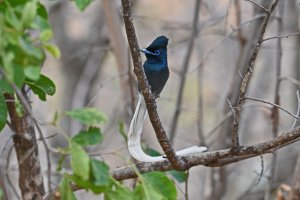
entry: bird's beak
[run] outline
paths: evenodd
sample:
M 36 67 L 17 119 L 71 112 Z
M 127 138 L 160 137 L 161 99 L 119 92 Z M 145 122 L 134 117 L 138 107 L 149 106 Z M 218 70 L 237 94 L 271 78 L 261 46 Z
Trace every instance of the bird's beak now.
M 154 53 L 149 51 L 146 49 L 140 49 L 138 50 L 146 54 L 155 55 Z

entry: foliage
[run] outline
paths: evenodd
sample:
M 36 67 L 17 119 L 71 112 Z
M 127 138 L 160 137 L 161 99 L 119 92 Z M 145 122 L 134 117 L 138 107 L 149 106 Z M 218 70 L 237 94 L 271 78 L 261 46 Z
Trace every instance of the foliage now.
M 86 9 L 86 7 L 93 1 L 91 0 L 75 0 L 75 3 L 78 8 L 82 11 Z
M 52 36 L 52 31 L 48 21 L 48 16 L 45 7 L 37 0 L 19 0 L 11 1 L 5 0 L 0 2 L 0 112 L 0 131 L 3 129 L 7 121 L 8 112 L 4 94 L 9 94 L 14 95 L 17 112 L 21 116 L 24 110 L 20 101 L 17 97 L 15 91 L 24 89 L 25 87 L 30 88 L 33 93 L 42 101 L 46 101 L 48 96 L 54 95 L 56 90 L 56 85 L 50 78 L 40 72 L 46 57 L 46 51 L 57 59 L 60 55 L 60 51 L 56 46 L 50 43 Z M 108 165 L 104 162 L 90 157 L 84 149 L 85 146 L 96 145 L 103 141 L 103 135 L 99 125 L 107 121 L 106 116 L 101 112 L 93 108 L 81 108 L 65 112 L 64 114 L 86 126 L 86 130 L 82 130 L 77 134 L 70 138 L 66 138 L 68 141 L 68 147 L 59 149 L 62 156 L 57 165 L 57 171 L 61 172 L 68 156 L 70 155 L 71 173 L 64 173 L 61 181 L 59 185 L 59 189 L 62 199 L 69 200 L 77 199 L 73 191 L 74 187 L 85 189 L 97 194 L 102 193 L 107 200 L 126 199 L 160 199 L 171 200 L 176 199 L 176 189 L 173 182 L 164 173 L 154 172 L 142 175 L 139 175 L 139 180 L 135 189 L 131 190 L 110 176 Z M 91 0 L 75 0 L 76 5 L 80 10 L 84 10 L 91 2 Z M 120 123 L 119 130 L 125 139 L 124 125 Z M 0 188 L 0 198 L 2 194 L 2 190 Z M 56 116 L 57 121 L 60 116 Z
M 100 112 L 93 108 L 83 108 L 81 109 L 77 109 L 70 111 L 66 112 L 66 116 L 67 115 L 76 120 L 77 120 L 82 123 L 89 126 L 93 126 L 100 123 L 106 122 L 107 120 L 104 114 Z
M 83 130 L 71 138 L 67 138 L 69 142 L 69 147 L 60 150 L 62 154 L 69 154 L 71 157 L 71 163 L 72 173 L 64 173 L 63 178 L 60 184 L 60 190 L 62 199 L 76 199 L 71 187 L 75 185 L 80 188 L 88 190 L 94 193 L 103 193 L 106 200 L 132 199 L 133 200 L 145 199 L 149 200 L 152 199 L 171 200 L 176 199 L 177 194 L 174 183 L 167 177 L 165 173 L 159 172 L 153 172 L 141 175 L 139 175 L 139 181 L 134 190 L 131 190 L 114 179 L 109 172 L 109 168 L 106 163 L 90 157 L 82 147 L 98 144 L 102 142 L 103 136 L 100 128 L 94 127 L 104 122 L 106 119 L 105 115 L 96 109 L 85 108 L 81 109 L 77 109 L 65 112 L 65 114 L 77 120 L 86 125 L 92 125 L 86 129 L 88 130 Z M 58 169 L 60 172 L 62 169 L 62 162 L 64 162 L 65 155 L 60 161 Z
M 3 129 L 6 123 L 7 113 L 7 109 L 5 101 L 3 97 L 4 93 L 14 94 L 14 86 L 20 89 L 27 85 L 41 100 L 46 101 L 46 96 L 50 96 L 54 95 L 56 89 L 53 81 L 46 76 L 41 74 L 41 68 L 45 60 L 46 50 L 55 57 L 60 57 L 59 49 L 49 42 L 52 36 L 52 31 L 49 25 L 47 12 L 44 6 L 37 0 L 26 1 L 22 0 L 16 0 L 14 1 L 0 1 L 0 8 L 0 82 L 0 131 Z

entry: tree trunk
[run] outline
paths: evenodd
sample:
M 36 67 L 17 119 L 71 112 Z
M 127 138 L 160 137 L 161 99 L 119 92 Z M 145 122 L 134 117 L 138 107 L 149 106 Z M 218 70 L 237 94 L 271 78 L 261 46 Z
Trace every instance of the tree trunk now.
M 33 121 L 27 113 L 25 113 L 21 116 L 18 115 L 15 104 L 13 95 L 5 94 L 5 97 L 7 101 L 7 105 L 11 122 L 11 126 L 14 132 L 13 139 L 15 149 L 17 157 L 19 170 L 19 185 L 22 195 L 22 199 L 27 200 L 37 200 L 42 199 L 45 193 L 43 182 L 43 177 L 41 171 L 40 163 L 38 153 L 38 147 L 36 139 Z

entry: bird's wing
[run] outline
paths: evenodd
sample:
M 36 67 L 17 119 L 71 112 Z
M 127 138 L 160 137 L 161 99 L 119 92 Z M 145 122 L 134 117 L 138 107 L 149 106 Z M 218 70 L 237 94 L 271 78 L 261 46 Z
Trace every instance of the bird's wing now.
M 166 159 L 165 156 L 157 156 L 153 157 L 148 155 L 142 150 L 141 145 L 141 133 L 142 135 L 144 121 L 147 113 L 146 105 L 143 96 L 139 93 L 139 98 L 134 115 L 131 122 L 128 134 L 128 149 L 132 157 L 133 157 L 137 160 L 143 162 L 151 162 L 162 161 Z M 207 150 L 207 148 L 205 147 L 192 146 L 192 147 L 187 148 L 176 152 L 176 155 L 180 156 L 192 153 L 199 153 Z

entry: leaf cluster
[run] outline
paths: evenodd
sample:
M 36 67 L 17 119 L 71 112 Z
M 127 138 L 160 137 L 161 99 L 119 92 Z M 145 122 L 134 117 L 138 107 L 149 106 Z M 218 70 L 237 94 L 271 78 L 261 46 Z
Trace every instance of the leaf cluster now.
M 28 1 L 22 0 L 18 0 L 10 1 L 6 0 L 0 2 L 0 86 L 0 131 L 4 128 L 8 114 L 4 94 L 14 94 L 16 88 L 21 89 L 27 86 L 43 101 L 46 101 L 46 97 L 54 95 L 56 87 L 53 81 L 49 78 L 41 73 L 42 66 L 45 60 L 46 55 L 46 51 L 55 57 L 60 57 L 60 50 L 54 45 L 49 42 L 52 37 L 52 31 L 48 21 L 48 16 L 45 7 L 37 0 L 32 0 Z M 18 102 L 17 98 L 14 102 Z

